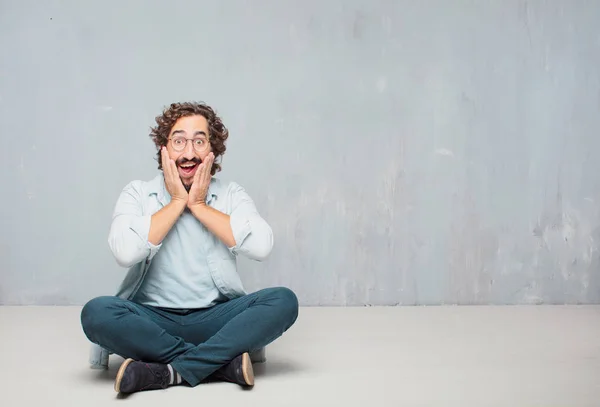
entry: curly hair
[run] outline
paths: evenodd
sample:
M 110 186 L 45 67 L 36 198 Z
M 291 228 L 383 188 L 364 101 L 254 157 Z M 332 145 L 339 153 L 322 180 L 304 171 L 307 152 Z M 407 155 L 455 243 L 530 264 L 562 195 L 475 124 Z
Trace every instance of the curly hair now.
M 221 119 L 211 107 L 204 103 L 190 102 L 184 102 L 182 103 L 173 103 L 168 107 L 163 110 L 162 114 L 156 117 L 156 126 L 151 128 L 150 136 L 157 148 L 157 153 L 158 169 L 162 171 L 161 155 L 160 151 L 162 147 L 167 145 L 170 133 L 176 121 L 182 117 L 197 115 L 203 116 L 208 122 L 209 133 L 208 137 L 215 159 L 211 171 L 211 176 L 221 170 L 221 166 L 216 160 L 225 153 L 226 149 L 225 143 L 229 136 L 229 131 L 223 124 Z

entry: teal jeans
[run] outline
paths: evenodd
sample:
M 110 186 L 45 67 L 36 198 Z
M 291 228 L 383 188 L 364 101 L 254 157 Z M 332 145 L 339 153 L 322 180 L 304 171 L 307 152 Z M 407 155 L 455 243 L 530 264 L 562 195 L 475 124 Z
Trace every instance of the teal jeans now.
M 278 287 L 264 289 L 205 309 L 191 310 L 162 309 L 143 305 L 113 296 L 103 296 L 92 299 L 82 308 L 81 321 L 83 330 L 88 339 L 113 353 L 123 357 L 148 362 L 171 364 L 189 385 L 196 386 L 218 369 L 240 354 L 261 349 L 279 337 L 295 323 L 298 315 L 298 301 L 296 295 L 288 288 Z

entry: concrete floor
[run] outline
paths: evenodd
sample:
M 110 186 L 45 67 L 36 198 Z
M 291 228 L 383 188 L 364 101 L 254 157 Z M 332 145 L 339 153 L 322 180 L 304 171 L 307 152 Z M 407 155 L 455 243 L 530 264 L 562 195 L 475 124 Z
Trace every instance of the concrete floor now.
M 230 383 L 205 383 L 195 388 L 173 387 L 167 390 L 138 393 L 123 399 L 113 391 L 113 381 L 121 359 L 112 355 L 109 371 L 93 371 L 87 366 L 88 343 L 79 326 L 79 307 L 0 307 L 0 359 L 3 363 L 0 373 L 0 405 L 10 407 L 39 405 L 62 406 L 104 406 L 126 402 L 128 406 L 367 406 L 570 406 L 600 406 L 600 306 L 515 306 L 504 307 L 302 308 L 296 325 L 267 349 L 268 363 L 255 366 L 256 382 L 255 388 L 247 392 Z

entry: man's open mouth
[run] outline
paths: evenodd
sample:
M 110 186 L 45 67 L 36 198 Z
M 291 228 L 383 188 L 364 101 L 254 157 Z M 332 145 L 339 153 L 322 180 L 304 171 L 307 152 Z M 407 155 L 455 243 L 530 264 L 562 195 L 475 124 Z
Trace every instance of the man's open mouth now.
M 179 167 L 181 172 L 183 176 L 189 176 L 193 175 L 198 166 L 198 164 L 194 162 L 187 162 L 189 163 L 181 164 Z

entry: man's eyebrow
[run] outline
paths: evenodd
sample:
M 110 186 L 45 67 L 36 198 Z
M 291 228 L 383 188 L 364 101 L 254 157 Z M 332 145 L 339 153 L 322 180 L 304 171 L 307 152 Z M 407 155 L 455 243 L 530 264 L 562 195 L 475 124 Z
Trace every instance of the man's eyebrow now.
M 185 134 L 185 131 L 183 130 L 176 130 L 171 133 L 172 136 L 179 134 Z M 194 134 L 195 136 L 199 135 L 203 135 L 203 136 L 207 137 L 207 134 L 203 131 L 198 131 Z

